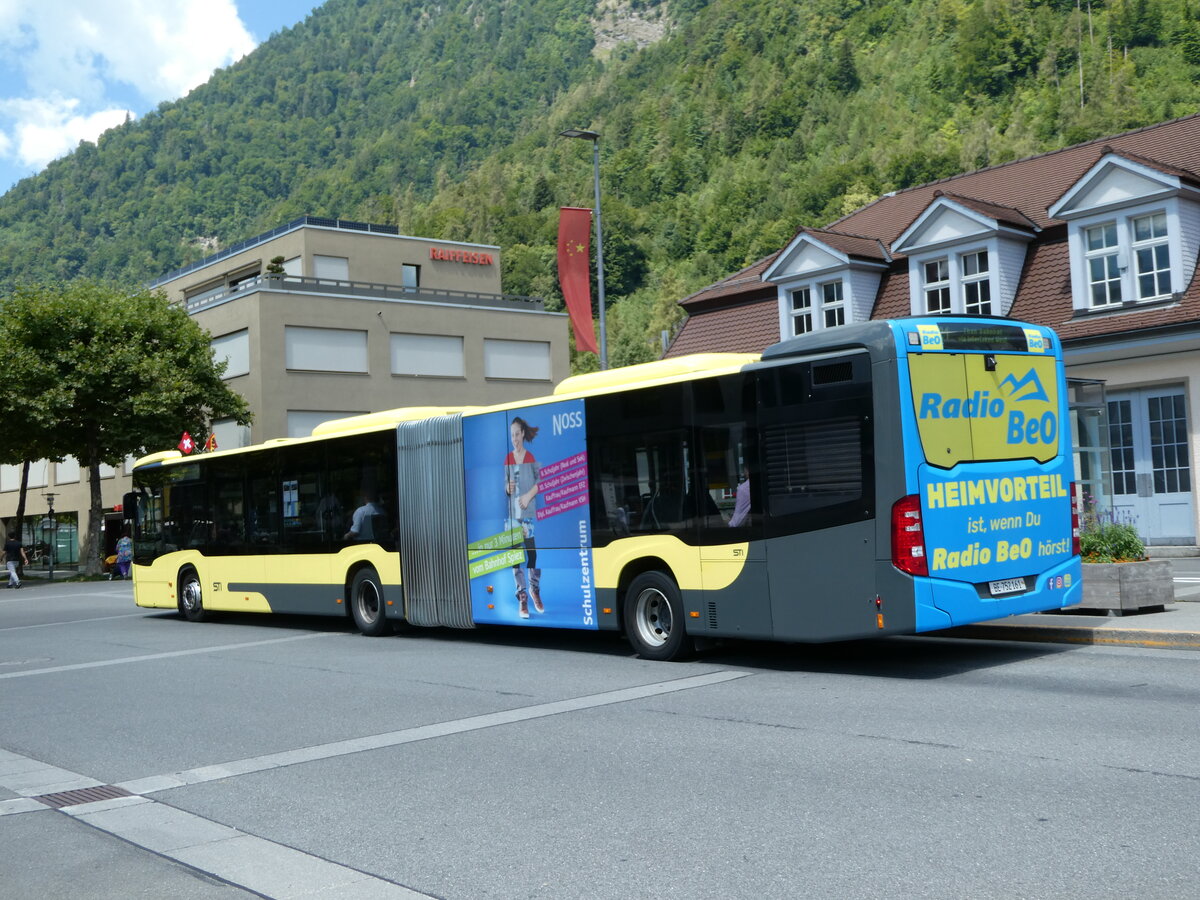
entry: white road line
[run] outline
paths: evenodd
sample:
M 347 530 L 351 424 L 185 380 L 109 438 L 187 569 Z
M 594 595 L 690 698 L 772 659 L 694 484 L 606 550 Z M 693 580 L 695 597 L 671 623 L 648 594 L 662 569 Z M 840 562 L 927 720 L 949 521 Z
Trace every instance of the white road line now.
M 12 631 L 41 628 L 45 628 L 63 625 L 70 625 L 135 617 L 144 618 L 148 613 L 143 612 L 118 615 L 95 617 L 83 619 L 69 620 L 0 628 L 0 633 Z
M 64 807 L 58 811 L 101 831 L 232 884 L 277 900 L 312 896 L 361 897 L 402 900 L 423 900 L 429 896 L 377 877 L 238 830 L 145 797 L 122 797 Z M 92 779 L 0 749 L 0 784 L 12 784 L 16 790 L 46 793 L 99 784 Z M 26 796 L 16 800 L 0 801 L 0 815 L 40 811 L 49 813 L 51 808 Z
M 186 656 L 221 652 L 331 636 L 345 636 L 345 633 L 327 633 L 321 632 L 271 639 L 174 651 L 73 664 L 0 674 L 0 680 L 19 678 L 98 668 Z
M 145 794 L 303 763 L 328 759 L 366 751 L 453 735 L 565 713 L 667 694 L 742 678 L 752 673 L 741 671 L 719 671 L 685 678 L 546 703 L 358 738 L 350 739 L 254 757 L 157 776 L 123 782 L 117 786 L 136 794 Z
M 669 694 L 747 677 L 751 672 L 726 670 L 487 714 L 183 771 L 173 775 L 144 778 L 117 785 L 135 795 L 65 807 L 59 811 L 106 833 L 232 884 L 280 900 L 317 896 L 392 898 L 399 900 L 424 900 L 430 896 L 372 875 L 236 829 L 144 796 L 171 788 L 418 741 L 464 733 L 564 713 Z M 0 748 L 0 786 L 24 796 L 0 802 L 0 817 L 49 809 L 29 798 L 40 794 L 99 785 L 95 780 Z M 231 646 L 227 649 L 277 642 L 267 641 Z M 172 652 L 138 659 L 182 655 Z

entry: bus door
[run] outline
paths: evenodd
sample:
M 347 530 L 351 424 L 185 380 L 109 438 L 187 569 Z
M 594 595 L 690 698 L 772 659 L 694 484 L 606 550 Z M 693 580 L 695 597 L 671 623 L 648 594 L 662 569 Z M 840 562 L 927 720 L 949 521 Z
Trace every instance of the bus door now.
M 689 633 L 709 632 L 757 638 L 769 638 L 773 633 L 765 545 L 762 539 L 762 521 L 761 482 L 757 457 L 752 447 L 739 438 L 737 429 L 707 428 L 701 430 L 703 465 L 697 479 L 703 505 L 698 514 L 700 543 L 699 556 L 704 602 L 700 622 L 689 621 Z

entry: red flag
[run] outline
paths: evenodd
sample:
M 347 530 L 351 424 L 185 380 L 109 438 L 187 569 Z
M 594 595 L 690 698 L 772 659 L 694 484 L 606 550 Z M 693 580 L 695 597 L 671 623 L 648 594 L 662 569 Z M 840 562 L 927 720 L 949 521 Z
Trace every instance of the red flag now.
M 189 433 L 185 431 L 177 447 L 186 455 L 191 453 L 196 448 L 193 440 Z
M 573 329 L 578 350 L 598 353 L 591 311 L 590 285 L 589 244 L 592 209 L 564 207 L 560 209 L 560 222 L 557 257 L 560 283 Z
M 204 448 L 205 451 L 210 452 L 217 450 L 218 448 L 217 442 L 214 434 L 210 433 L 205 443 Z

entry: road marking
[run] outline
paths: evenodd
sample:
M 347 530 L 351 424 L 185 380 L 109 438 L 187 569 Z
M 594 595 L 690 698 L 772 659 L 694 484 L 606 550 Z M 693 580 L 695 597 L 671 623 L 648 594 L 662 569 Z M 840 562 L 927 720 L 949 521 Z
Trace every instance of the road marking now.
M 144 796 L 176 787 L 452 735 L 581 710 L 654 697 L 743 678 L 751 672 L 726 670 L 578 697 L 251 758 L 113 785 L 136 795 L 65 806 L 57 811 L 97 829 L 233 885 L 279 900 L 317 896 L 357 896 L 403 900 L 425 900 L 430 896 L 378 877 L 239 830 Z M 52 810 L 32 797 L 61 791 L 103 786 L 94 779 L 0 748 L 0 786 L 24 796 L 0 802 L 0 816 Z M 280 642 L 274 640 L 230 646 L 224 649 Z M 169 653 L 131 659 L 149 659 L 183 654 Z
M 231 884 L 279 900 L 312 896 L 365 897 L 401 900 L 425 900 L 428 896 L 387 880 L 235 829 L 206 818 L 145 797 L 121 797 L 62 807 L 56 813 L 67 815 L 98 830 Z M 93 779 L 0 749 L 0 784 L 17 786 L 23 792 L 64 783 L 97 785 Z M 37 811 L 51 812 L 51 808 L 29 797 L 0 801 L 0 816 Z
M 35 624 L 0 628 L 0 632 L 4 632 L 29 629 L 55 627 L 53 626 L 79 624 L 117 619 L 122 619 L 134 617 L 144 618 L 147 613 L 131 613 L 119 615 L 106 616 L 56 622 L 50 622 Z
M 358 738 L 350 739 L 238 760 L 162 775 L 128 781 L 115 785 L 135 794 L 145 794 L 303 763 L 329 759 L 350 754 L 465 733 L 564 713 L 637 700 L 720 683 L 746 677 L 751 672 L 726 670 L 673 680 L 486 714 Z
M 1174 577 L 1173 581 L 1177 583 L 1200 583 L 1200 577 Z
M 329 633 L 321 632 L 271 639 L 174 651 L 73 664 L 0 674 L 0 680 L 35 676 L 121 665 L 141 662 L 242 649 L 331 636 L 345 636 L 344 633 Z

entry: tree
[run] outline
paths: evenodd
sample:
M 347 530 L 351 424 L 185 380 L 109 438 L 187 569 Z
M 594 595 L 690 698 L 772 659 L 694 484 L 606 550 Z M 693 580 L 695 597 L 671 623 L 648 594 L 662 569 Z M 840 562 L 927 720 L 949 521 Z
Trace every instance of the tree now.
M 0 307 L 0 378 L 6 387 L 0 396 L 0 414 L 5 422 L 22 424 L 0 433 L 0 459 L 75 456 L 88 471 L 91 491 L 89 521 L 83 552 L 86 574 L 100 573 L 100 527 L 102 519 L 100 464 L 119 465 L 126 456 L 149 449 L 173 446 L 183 430 L 202 432 L 212 419 L 230 417 L 245 425 L 252 419 L 245 400 L 220 379 L 225 365 L 214 361 L 209 336 L 178 306 L 169 306 L 162 294 L 86 280 L 77 280 L 64 285 L 40 284 L 18 287 Z

